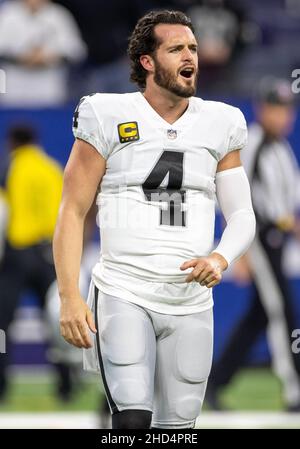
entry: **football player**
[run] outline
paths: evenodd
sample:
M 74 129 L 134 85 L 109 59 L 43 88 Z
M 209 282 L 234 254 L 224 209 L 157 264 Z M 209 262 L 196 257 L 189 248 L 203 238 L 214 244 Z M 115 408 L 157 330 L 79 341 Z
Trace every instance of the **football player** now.
M 206 101 L 195 97 L 198 71 L 197 44 L 190 19 L 180 11 L 154 11 L 139 19 L 130 39 L 128 52 L 131 62 L 131 79 L 140 87 L 138 92 L 126 94 L 94 94 L 83 98 L 75 111 L 73 131 L 76 138 L 65 172 L 63 197 L 54 242 L 54 252 L 61 303 L 61 333 L 68 342 L 84 349 L 84 367 L 101 373 L 112 415 L 112 426 L 116 429 L 143 428 L 193 428 L 203 402 L 207 381 L 211 367 L 213 343 L 212 288 L 221 281 L 223 271 L 246 251 L 254 237 L 255 223 L 248 180 L 240 161 L 240 151 L 246 144 L 247 131 L 244 117 L 239 109 L 219 102 Z M 101 240 L 100 258 L 93 270 L 87 305 L 80 294 L 78 284 L 84 219 L 99 185 L 100 189 L 97 199 Z M 215 193 L 227 223 L 218 246 L 214 248 Z

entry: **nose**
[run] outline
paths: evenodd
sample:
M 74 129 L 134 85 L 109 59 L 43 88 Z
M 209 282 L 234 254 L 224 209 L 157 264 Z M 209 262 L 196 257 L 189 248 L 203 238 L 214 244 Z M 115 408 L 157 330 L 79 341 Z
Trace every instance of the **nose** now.
M 184 61 L 187 61 L 192 62 L 194 58 L 194 55 L 188 47 L 186 47 L 183 52 L 183 57 Z

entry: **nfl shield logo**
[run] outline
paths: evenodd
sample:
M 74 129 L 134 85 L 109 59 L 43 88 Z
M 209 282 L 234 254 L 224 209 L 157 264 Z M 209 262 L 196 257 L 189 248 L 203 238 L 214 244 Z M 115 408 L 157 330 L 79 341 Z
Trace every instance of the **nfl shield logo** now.
M 173 139 L 172 140 L 177 138 L 177 131 L 172 129 L 168 129 L 167 132 L 167 136 L 169 139 Z

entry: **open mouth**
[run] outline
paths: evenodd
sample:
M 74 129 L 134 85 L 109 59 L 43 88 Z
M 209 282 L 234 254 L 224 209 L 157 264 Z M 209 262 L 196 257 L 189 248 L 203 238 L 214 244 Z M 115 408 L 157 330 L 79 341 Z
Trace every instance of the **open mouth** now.
M 185 68 L 181 70 L 180 73 L 181 76 L 187 79 L 189 79 L 193 76 L 194 70 L 193 68 Z

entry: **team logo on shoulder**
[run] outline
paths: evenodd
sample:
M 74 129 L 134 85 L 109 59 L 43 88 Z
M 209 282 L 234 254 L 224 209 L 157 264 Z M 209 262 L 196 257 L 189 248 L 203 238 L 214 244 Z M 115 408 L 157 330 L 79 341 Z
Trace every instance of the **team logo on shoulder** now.
M 120 143 L 125 143 L 139 140 L 140 136 L 139 135 L 138 125 L 137 122 L 128 122 L 124 123 L 118 124 L 118 132 Z

